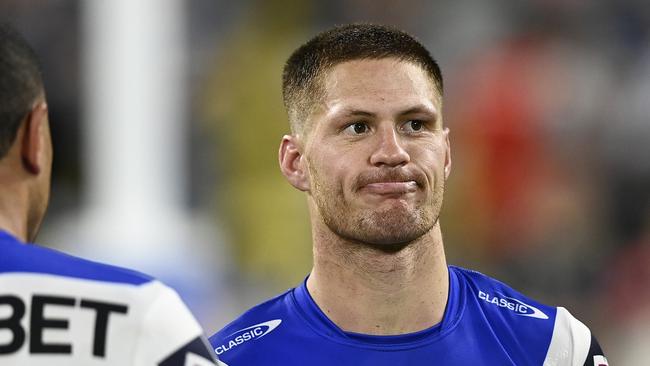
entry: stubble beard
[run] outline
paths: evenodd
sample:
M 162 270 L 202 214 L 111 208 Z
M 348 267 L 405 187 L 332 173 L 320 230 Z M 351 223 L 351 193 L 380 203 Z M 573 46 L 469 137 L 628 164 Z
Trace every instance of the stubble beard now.
M 313 186 L 312 195 L 317 209 L 324 223 L 334 234 L 343 239 L 350 242 L 367 246 L 384 251 L 398 251 L 414 242 L 432 230 L 438 221 L 444 189 L 444 182 L 440 182 L 440 186 L 434 188 L 433 194 L 428 196 L 427 200 L 414 207 L 412 203 L 398 202 L 386 208 L 355 208 L 353 203 L 345 198 L 343 187 L 339 186 L 332 187 L 321 184 L 321 177 L 312 170 Z

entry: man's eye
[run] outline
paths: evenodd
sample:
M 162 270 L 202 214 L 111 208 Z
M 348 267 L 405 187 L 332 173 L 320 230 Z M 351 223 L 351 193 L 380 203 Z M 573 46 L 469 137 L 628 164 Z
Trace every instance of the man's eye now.
M 349 133 L 351 134 L 358 135 L 366 133 L 369 129 L 368 125 L 362 122 L 358 122 L 348 126 L 345 130 Z
M 423 122 L 418 120 L 409 120 L 403 125 L 405 130 L 408 132 L 414 132 L 421 131 L 423 128 Z

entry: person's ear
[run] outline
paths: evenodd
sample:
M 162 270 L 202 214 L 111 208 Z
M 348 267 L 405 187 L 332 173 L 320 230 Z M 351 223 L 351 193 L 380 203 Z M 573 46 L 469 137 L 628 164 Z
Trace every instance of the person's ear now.
M 48 129 L 48 119 L 47 117 L 48 111 L 46 102 L 37 102 L 27 115 L 24 124 L 24 132 L 22 136 L 21 154 L 23 165 L 27 171 L 33 174 L 39 174 L 47 163 L 47 150 L 49 145 L 46 140 L 49 136 Z
M 310 187 L 308 174 L 305 160 L 300 147 L 298 137 L 291 135 L 284 135 L 279 150 L 279 162 L 282 173 L 292 186 L 302 191 L 309 191 Z
M 445 153 L 444 171 L 445 181 L 449 176 L 451 171 L 451 167 L 452 163 L 451 156 L 450 143 L 449 136 L 450 130 L 446 127 L 444 130 L 444 135 L 446 144 Z

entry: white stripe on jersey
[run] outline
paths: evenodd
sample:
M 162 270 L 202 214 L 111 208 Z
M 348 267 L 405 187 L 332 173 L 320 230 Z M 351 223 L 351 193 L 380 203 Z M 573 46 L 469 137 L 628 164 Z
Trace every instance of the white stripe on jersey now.
M 591 345 L 591 333 L 587 326 L 586 326 L 574 317 L 564 307 L 558 307 L 551 341 L 543 366 L 583 366 Z

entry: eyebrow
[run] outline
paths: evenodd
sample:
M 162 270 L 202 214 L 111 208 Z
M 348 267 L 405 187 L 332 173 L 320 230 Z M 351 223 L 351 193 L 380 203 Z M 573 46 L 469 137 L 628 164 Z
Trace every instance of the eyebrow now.
M 423 105 L 418 105 L 403 111 L 398 115 L 405 115 L 417 113 L 425 113 L 430 114 L 436 117 L 438 116 L 438 112 L 436 108 L 428 108 L 427 106 Z
M 437 110 L 434 108 L 430 108 L 424 105 L 417 105 L 410 108 L 404 110 L 398 113 L 399 116 L 407 115 L 411 114 L 420 113 L 425 113 L 430 114 L 437 118 L 438 114 Z M 337 113 L 340 116 L 355 116 L 372 117 L 376 116 L 376 114 L 365 110 L 353 108 L 347 108 Z
M 357 116 L 372 117 L 376 115 L 374 113 L 358 109 L 345 109 L 340 112 L 336 114 L 343 116 Z

